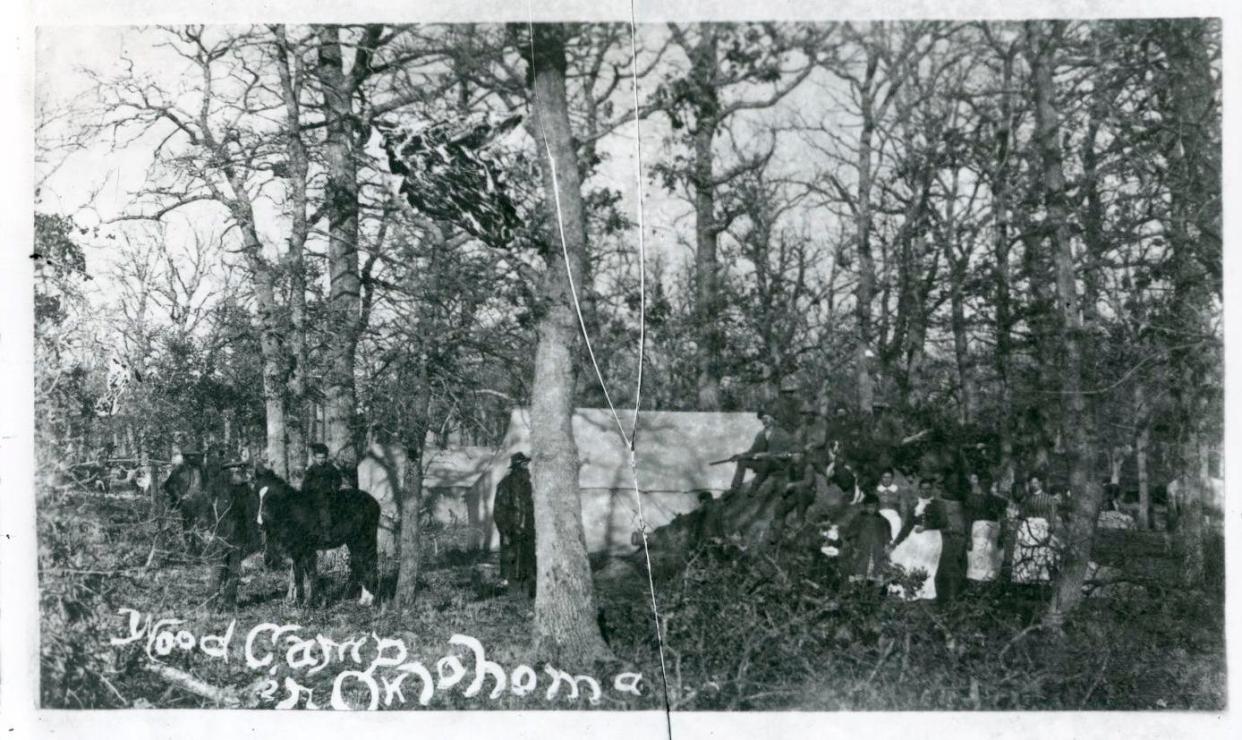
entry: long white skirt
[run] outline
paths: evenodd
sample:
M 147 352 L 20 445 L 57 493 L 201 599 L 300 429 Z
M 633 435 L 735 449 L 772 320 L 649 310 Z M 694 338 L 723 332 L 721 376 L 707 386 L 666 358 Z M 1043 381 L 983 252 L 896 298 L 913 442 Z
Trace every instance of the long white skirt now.
M 971 549 L 968 555 L 968 563 L 967 578 L 976 581 L 991 581 L 997 578 L 1001 565 L 1003 554 L 998 545 L 1000 526 L 998 522 L 980 520 L 973 523 L 971 530 Z
M 1051 580 L 1051 573 L 1056 561 L 1056 541 L 1051 532 L 1048 521 L 1041 517 L 1032 517 L 1021 521 L 1017 527 L 1012 576 L 1012 582 L 1026 584 L 1047 582 Z
M 902 519 L 897 510 L 890 508 L 882 508 L 877 512 L 889 521 L 891 531 L 890 540 L 895 540 L 901 529 L 902 523 Z
M 900 566 L 908 572 L 922 570 L 927 573 L 927 577 L 917 592 L 912 595 L 906 595 L 900 586 L 893 586 L 894 593 L 909 599 L 936 599 L 935 579 L 942 547 L 942 537 L 939 530 L 926 530 L 921 533 L 911 532 L 904 541 L 894 549 L 891 555 L 891 563 Z

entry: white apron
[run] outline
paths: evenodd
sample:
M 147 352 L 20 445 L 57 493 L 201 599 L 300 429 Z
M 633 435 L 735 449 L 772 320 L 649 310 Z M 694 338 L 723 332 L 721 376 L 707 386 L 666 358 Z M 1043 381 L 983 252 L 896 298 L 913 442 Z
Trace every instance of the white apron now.
M 901 531 L 902 523 L 901 515 L 897 509 L 889 507 L 882 507 L 877 511 L 888 520 L 890 524 L 891 534 L 891 540 L 895 540 Z M 895 484 L 887 488 L 881 486 L 877 486 L 877 495 L 884 493 L 896 494 L 898 489 Z
M 968 555 L 967 579 L 977 581 L 991 581 L 997 578 L 1000 568 L 1003 554 L 998 546 L 1000 527 L 998 522 L 980 520 L 974 522 L 971 529 L 971 549 Z
M 913 531 L 891 553 L 891 562 L 910 572 L 921 570 L 927 572 L 927 577 L 917 592 L 911 595 L 906 595 L 900 586 L 893 586 L 894 593 L 909 599 L 936 599 L 935 579 L 942 547 L 942 537 L 940 531 L 928 529 L 920 533 Z M 915 518 L 923 514 L 932 499 L 920 499 L 914 510 Z
M 1012 577 L 1013 582 L 1026 584 L 1047 582 L 1051 580 L 1051 572 L 1056 559 L 1055 544 L 1047 519 L 1040 517 L 1031 517 L 1020 521 L 1018 525 L 1014 554 Z
M 878 513 L 886 519 L 890 525 L 891 534 L 890 541 L 895 540 L 900 532 L 902 524 L 902 519 L 897 510 L 890 508 L 879 509 Z

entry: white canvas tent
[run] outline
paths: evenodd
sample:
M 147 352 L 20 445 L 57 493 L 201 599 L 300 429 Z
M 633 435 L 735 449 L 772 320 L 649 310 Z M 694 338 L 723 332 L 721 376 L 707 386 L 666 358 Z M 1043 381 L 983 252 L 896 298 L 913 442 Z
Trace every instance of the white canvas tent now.
M 746 450 L 762 427 L 755 413 L 691 412 L 641 412 L 636 449 L 638 482 L 644 515 L 650 528 L 658 527 L 697 507 L 697 491 L 709 491 L 717 496 L 728 489 L 736 466 L 708 464 Z M 637 529 L 637 513 L 628 453 L 608 409 L 576 409 L 572 423 L 580 461 L 579 478 L 583 523 L 588 551 L 618 554 L 631 551 L 630 534 Z M 488 549 L 495 547 L 498 541 L 490 515 L 496 486 L 508 471 L 510 456 L 518 451 L 531 455 L 529 411 L 515 408 L 503 442 L 491 460 L 486 471 L 477 478 L 471 499 L 480 508 L 471 512 L 470 521 L 479 523 L 475 542 Z M 633 412 L 625 412 L 621 418 L 629 432 Z
M 446 524 L 467 521 L 477 525 L 477 520 L 470 519 L 470 512 L 479 508 L 471 499 L 474 482 L 490 463 L 495 453 L 494 448 L 476 447 L 430 448 L 423 453 L 423 500 L 431 502 L 433 518 Z M 396 554 L 396 535 L 399 518 L 399 499 L 398 495 L 408 463 L 406 453 L 398 446 L 373 444 L 359 464 L 359 487 L 374 496 L 382 507 L 378 544 L 381 555 L 390 557 Z

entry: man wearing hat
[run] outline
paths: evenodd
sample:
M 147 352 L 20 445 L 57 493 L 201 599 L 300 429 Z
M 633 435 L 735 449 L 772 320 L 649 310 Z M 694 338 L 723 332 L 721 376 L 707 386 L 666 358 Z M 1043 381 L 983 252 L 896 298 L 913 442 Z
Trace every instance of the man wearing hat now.
M 773 471 L 775 463 L 762 459 L 762 454 L 786 451 L 791 443 L 788 433 L 778 427 L 775 418 L 765 407 L 761 407 L 756 413 L 763 426 L 762 430 L 757 434 L 748 450 L 740 456 L 735 456 L 738 461 L 730 487 L 730 492 L 737 492 L 743 489 L 746 470 L 754 472 L 749 489 L 751 493 L 757 492 Z
M 247 461 L 235 460 L 220 464 L 225 479 L 210 487 L 217 522 L 213 545 L 212 588 L 217 607 L 228 608 L 236 607 L 242 560 L 247 553 L 253 550 L 262 538 L 257 529 L 257 498 L 253 497 L 246 475 Z
M 797 429 L 800 423 L 803 402 L 801 387 L 796 378 L 791 376 L 785 378 L 780 385 L 778 398 L 772 411 L 778 425 L 787 430 Z
M 321 532 L 328 533 L 331 524 L 329 507 L 332 496 L 340 489 L 344 478 L 341 472 L 329 458 L 327 446 L 318 442 L 309 446 L 312 454 L 312 463 L 306 470 L 302 487 L 303 492 L 315 497 L 315 503 L 318 511 Z
M 493 518 L 500 535 L 500 572 L 501 578 L 515 584 L 526 583 L 532 593 L 535 581 L 535 533 L 533 493 L 529 469 L 530 458 L 521 451 L 511 454 L 509 471 L 497 486 L 493 509 Z

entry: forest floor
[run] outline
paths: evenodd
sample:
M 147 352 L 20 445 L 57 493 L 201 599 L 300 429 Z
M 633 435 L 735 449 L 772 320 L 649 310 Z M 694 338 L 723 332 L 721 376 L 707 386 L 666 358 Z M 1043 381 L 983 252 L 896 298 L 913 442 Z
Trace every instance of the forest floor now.
M 464 529 L 432 528 L 424 538 L 423 569 L 416 607 L 402 611 L 340 598 L 344 570 L 327 567 L 322 577 L 337 597 L 314 609 L 284 603 L 288 574 L 266 569 L 257 554 L 244 561 L 239 607 L 222 612 L 211 607 L 209 568 L 180 551 L 148 568 L 154 528 L 142 498 L 61 492 L 40 499 L 41 697 L 47 707 L 206 707 L 234 701 L 271 708 L 287 701 L 305 707 L 337 704 L 394 709 L 662 708 L 666 700 L 646 578 L 597 578 L 595 591 L 601 626 L 617 660 L 592 666 L 545 666 L 530 656 L 534 602 L 498 583 L 495 555 L 485 558 L 464 551 Z M 1094 558 L 1125 580 L 1084 601 L 1060 634 L 1050 634 L 1038 621 L 1047 596 L 1040 587 L 978 586 L 952 605 L 911 604 L 839 583 L 827 561 L 813 552 L 752 559 L 723 544 L 698 553 L 679 575 L 655 583 L 665 631 L 668 700 L 674 709 L 926 710 L 1117 709 L 1221 710 L 1226 704 L 1222 548 L 1213 540 L 1211 577 L 1202 589 L 1177 587 L 1178 562 L 1161 533 L 1103 531 Z M 510 686 L 493 699 L 494 675 L 476 687 L 475 653 L 449 642 L 454 635 L 469 636 L 503 672 Z M 599 701 L 591 703 L 588 682 L 574 698 L 567 682 L 554 686 L 552 667 L 599 680 Z

